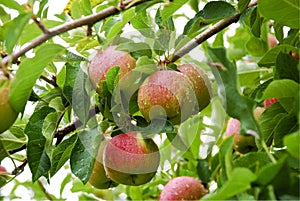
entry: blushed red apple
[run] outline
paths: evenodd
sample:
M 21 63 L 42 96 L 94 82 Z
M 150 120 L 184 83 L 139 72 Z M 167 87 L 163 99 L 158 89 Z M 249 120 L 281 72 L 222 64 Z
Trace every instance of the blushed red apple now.
M 209 90 L 210 88 L 210 84 L 204 72 L 203 72 L 194 65 L 184 64 L 177 67 L 180 72 L 172 70 L 164 70 L 158 71 L 150 75 L 143 83 L 140 87 L 138 93 L 138 104 L 141 112 L 147 121 L 150 121 L 152 117 L 157 117 L 162 116 L 160 109 L 164 109 L 167 118 L 174 124 L 179 124 L 194 114 L 200 111 L 209 104 L 210 98 Z M 159 106 L 162 108 L 157 109 L 153 106 Z
M 10 88 L 11 80 L 5 79 L 3 78 L 2 80 L 0 77 L 0 134 L 2 133 L 11 127 L 15 121 L 18 115 L 18 111 L 17 113 L 12 107 L 9 100 Z
M 116 46 L 108 46 L 106 49 L 98 52 L 91 61 L 90 66 L 89 64 L 88 72 L 90 80 L 94 88 L 96 88 L 98 93 L 101 93 L 102 88 L 102 84 L 101 82 L 106 79 L 106 74 L 111 68 L 115 66 L 119 66 L 120 68 L 119 76 L 122 77 L 127 73 L 131 71 L 134 67 L 135 69 L 136 62 L 135 60 L 129 53 L 122 51 L 116 49 Z
M 264 108 L 267 108 L 271 105 L 279 101 L 278 100 L 277 98 L 269 98 L 271 99 L 266 99 L 264 102 Z
M 155 175 L 160 162 L 160 155 L 158 147 L 153 140 L 149 138 L 144 138 L 140 133 L 134 132 L 129 133 L 120 134 L 112 138 L 107 144 L 105 148 L 104 155 L 104 166 L 108 177 L 115 182 L 121 184 L 137 186 L 149 182 Z
M 183 201 L 192 200 L 198 200 L 206 194 L 207 192 L 202 183 L 198 180 L 192 177 L 188 176 L 182 176 L 174 178 L 168 182 L 162 191 L 159 198 L 160 201 L 174 201 L 185 200 Z
M 267 37 L 268 35 L 268 43 L 270 48 L 274 48 L 278 43 L 278 42 L 275 36 L 269 33 L 268 33 Z
M 1 165 L 0 164 L 0 176 L 5 176 L 2 174 L 1 173 L 7 173 L 7 171 L 5 167 Z

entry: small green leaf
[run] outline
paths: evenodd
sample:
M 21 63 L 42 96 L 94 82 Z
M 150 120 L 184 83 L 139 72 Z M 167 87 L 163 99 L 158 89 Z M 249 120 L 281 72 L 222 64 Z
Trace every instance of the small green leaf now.
M 256 179 L 256 175 L 255 175 L 247 168 L 234 168 L 230 175 L 230 177 L 228 181 L 216 192 L 203 197 L 201 200 L 226 200 L 231 198 L 239 193 L 245 192 L 246 190 L 251 189 L 251 182 L 252 182 Z
M 68 63 L 67 62 L 64 68 L 65 68 L 65 76 L 64 80 L 63 89 L 62 90 L 65 97 L 69 102 L 70 103 L 72 103 L 73 91 L 74 86 L 76 78 L 80 69 L 80 64 L 77 62 L 76 62 L 72 64 Z
M 169 4 L 164 6 L 164 7 L 161 13 L 162 22 L 166 21 L 169 18 L 181 7 L 186 3 L 189 1 L 187 0 L 176 0 L 174 1 L 169 1 Z
M 53 44 L 43 44 L 37 51 L 34 58 L 30 58 L 24 59 L 20 65 L 18 70 L 13 81 L 12 80 L 10 95 L 10 102 L 13 108 L 18 112 L 22 112 L 24 109 L 28 99 L 30 96 L 33 86 L 35 85 L 36 81 L 40 76 L 47 65 L 52 62 L 55 56 L 62 52 L 65 48 L 59 45 Z
M 212 2 L 208 2 L 204 7 L 201 15 L 204 21 L 209 22 L 215 21 L 229 17 L 237 13 L 237 12 L 234 7 L 230 4 L 224 1 L 210 1 Z
M 119 74 L 120 68 L 119 66 L 115 66 L 111 68 L 110 68 L 106 75 L 106 81 L 107 87 L 110 93 L 112 94 L 115 88 L 117 83 L 118 83 L 119 78 Z
M 274 146 L 277 147 L 282 147 L 284 146 L 283 141 L 284 136 L 296 131 L 299 127 L 297 119 L 297 117 L 291 114 L 286 116 L 280 120 L 275 128 L 274 135 Z
M 203 183 L 208 184 L 211 178 L 211 172 L 209 168 L 209 165 L 207 161 L 203 159 L 199 159 L 197 165 L 197 172 L 200 179 Z
M 123 43 L 119 45 L 118 45 L 117 49 L 120 50 L 125 51 L 130 53 L 133 57 L 138 59 L 139 58 L 142 56 L 148 56 L 150 59 L 152 55 L 152 51 L 150 47 L 147 43 L 139 42 L 129 42 L 127 43 Z
M 20 13 L 24 12 L 24 11 L 23 7 L 19 4 L 18 3 L 17 1 L 10 1 L 4 0 L 0 0 L 0 4 L 12 9 L 19 11 Z
M 274 0 L 259 0 L 258 3 L 258 7 L 261 14 L 266 18 L 271 19 L 283 25 L 285 25 L 295 29 L 299 29 L 300 27 L 300 18 L 295 16 L 299 16 L 300 9 L 299 2 L 298 0 L 280 0 L 282 1 Z
M 264 93 L 263 97 L 264 99 L 277 98 L 292 98 L 296 96 L 299 91 L 299 84 L 292 80 L 288 79 L 282 79 L 280 80 L 275 80 L 269 84 Z
M 232 161 L 233 143 L 233 136 L 230 136 L 224 140 L 220 146 L 219 155 L 219 159 L 221 167 L 223 171 L 222 171 L 221 175 L 223 182 L 228 180 L 229 177 L 231 173 L 230 173 L 232 170 Z
M 30 19 L 32 15 L 32 13 L 23 13 L 25 14 L 20 14 L 19 16 L 8 22 L 1 27 L 0 28 L 0 41 L 3 41 L 6 48 L 7 53 L 11 54 L 15 45 L 16 45 L 22 33 L 24 28 Z
M 263 152 L 251 152 L 239 157 L 239 158 L 233 161 L 233 165 L 236 167 L 243 167 L 248 168 L 254 172 L 255 173 L 259 171 L 262 167 L 272 162 L 269 157 L 267 153 Z
M 143 189 L 139 186 L 130 186 L 129 189 L 129 195 L 132 201 L 133 200 L 143 200 Z
M 294 133 L 286 136 L 285 136 L 283 140 L 284 140 L 284 145 L 287 146 L 287 151 L 294 157 L 298 159 L 300 159 L 300 145 L 299 147 L 300 143 L 299 144 L 300 140 L 300 134 L 299 130 Z
M 297 66 L 299 63 L 299 61 L 295 59 L 289 54 L 279 53 L 276 60 L 276 69 L 274 77 L 281 79 L 290 79 L 295 81 L 299 83 L 300 78 L 299 77 L 300 73 Z
M 51 163 L 52 163 L 50 173 L 51 176 L 55 175 L 55 174 L 66 162 L 66 161 L 70 159 L 71 153 L 76 142 L 77 142 L 78 136 L 77 134 L 76 134 L 65 140 L 56 147 L 54 148 Z
M 284 44 L 280 45 L 278 45 L 266 52 L 262 59 L 258 62 L 258 65 L 261 67 L 266 67 L 275 66 L 277 58 L 280 52 L 283 53 L 290 53 L 291 51 L 294 52 L 298 52 L 297 48 L 294 47 L 290 45 Z
M 96 149 L 100 142 L 99 136 L 100 136 L 98 131 L 96 130 L 91 130 L 87 131 L 83 131 L 78 134 L 78 138 L 74 147 L 71 154 L 70 161 L 71 169 L 72 173 L 78 177 L 84 184 L 88 181 L 92 172 L 94 164 L 95 156 L 98 150 Z
M 247 41 L 247 42 L 245 47 L 250 54 L 255 57 L 260 57 L 264 55 L 266 53 L 267 49 L 267 43 L 261 39 L 260 38 L 252 37 Z
M 89 94 L 88 96 L 87 89 L 88 91 L 90 87 L 88 78 L 86 74 L 81 70 L 79 70 L 75 80 L 72 96 L 72 106 L 75 114 L 76 114 L 83 124 L 83 125 L 87 125 L 86 124 L 89 119 L 90 99 Z
M 247 7 L 251 0 L 239 0 L 238 3 L 238 9 L 240 13 L 244 11 Z
M 46 142 L 46 139 L 43 134 L 42 130 L 45 119 L 46 118 L 48 114 L 55 112 L 56 111 L 52 108 L 45 106 L 37 110 L 36 110 L 30 118 L 28 123 L 24 131 L 26 135 L 28 135 L 29 140 L 28 141 L 27 148 L 27 152 L 28 162 L 32 175 L 32 180 L 35 181 L 42 176 L 47 176 L 49 169 L 50 171 L 51 164 L 50 160 L 50 156 L 47 155 L 45 146 Z

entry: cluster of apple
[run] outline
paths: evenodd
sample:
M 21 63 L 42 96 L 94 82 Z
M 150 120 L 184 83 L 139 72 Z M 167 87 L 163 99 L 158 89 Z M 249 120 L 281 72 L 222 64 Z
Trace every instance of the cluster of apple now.
M 161 114 L 161 110 L 155 110 L 155 106 L 160 106 L 169 121 L 174 124 L 178 124 L 206 107 L 210 101 L 210 83 L 208 77 L 202 69 L 192 64 L 182 64 L 177 67 L 177 71 L 170 69 L 159 69 L 144 80 L 138 90 L 137 102 L 139 109 L 145 120 L 149 122 L 154 118 L 158 118 Z M 91 185 L 97 188 L 102 189 L 110 188 L 119 184 L 132 185 L 139 185 L 144 184 L 150 181 L 156 173 L 160 162 L 160 157 L 159 148 L 151 138 L 145 138 L 138 132 L 127 132 L 113 137 L 109 140 L 103 140 L 100 144 L 93 171 L 89 181 Z M 136 67 L 135 59 L 128 53 L 123 51 L 117 50 L 115 46 L 109 46 L 104 50 L 97 53 L 90 63 L 88 71 L 91 82 L 98 93 L 102 93 L 103 89 L 103 82 L 106 78 L 107 72 L 114 66 L 120 66 L 119 79 L 122 79 Z M 161 200 L 195 200 L 200 198 L 207 192 L 200 181 L 190 177 L 179 177 L 170 181 L 165 187 L 160 197 Z

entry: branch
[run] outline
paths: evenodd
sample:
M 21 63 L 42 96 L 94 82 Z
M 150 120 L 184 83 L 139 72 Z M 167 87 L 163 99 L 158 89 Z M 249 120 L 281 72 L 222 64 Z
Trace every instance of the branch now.
M 11 155 L 18 152 L 23 150 L 26 149 L 27 145 L 25 144 L 23 145 L 19 148 L 11 150 L 10 150 L 7 152 Z
M 7 65 L 11 62 L 13 62 L 30 50 L 38 46 L 53 37 L 57 35 L 59 35 L 73 29 L 86 25 L 94 24 L 95 23 L 110 16 L 114 15 L 122 11 L 122 10 L 119 9 L 113 6 L 112 6 L 105 9 L 98 13 L 94 14 L 63 24 L 48 30 L 44 33 L 31 41 L 28 45 L 24 47 L 19 51 L 3 58 L 2 63 L 2 65 L 6 66 Z M 125 9 L 129 9 L 129 8 L 145 2 L 147 0 L 143 0 L 135 1 L 137 0 L 127 1 L 126 5 L 131 5 Z
M 56 133 L 55 134 L 56 139 L 57 137 L 56 145 L 58 145 L 63 139 L 66 135 L 74 131 L 79 127 L 82 126 L 82 122 L 77 117 L 72 123 L 68 124 L 65 126 L 61 128 L 57 129 Z M 88 119 L 90 119 L 98 113 L 101 111 L 99 109 L 96 105 L 89 110 L 89 114 Z
M 176 52 L 174 53 L 173 57 L 170 62 L 175 62 L 193 49 L 212 36 L 216 34 L 233 23 L 239 22 L 238 21 L 241 15 L 241 13 L 239 13 L 237 14 L 222 20 L 213 25 L 208 29 L 204 31 L 197 36 Z M 248 8 L 252 7 L 256 5 L 257 5 L 257 0 L 248 5 Z

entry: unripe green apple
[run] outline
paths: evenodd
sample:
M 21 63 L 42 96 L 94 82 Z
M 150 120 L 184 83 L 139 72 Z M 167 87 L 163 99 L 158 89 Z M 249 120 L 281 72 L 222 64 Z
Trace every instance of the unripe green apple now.
M 180 67 L 181 72 L 170 70 L 163 70 L 155 72 L 146 79 L 140 87 L 138 93 L 138 104 L 141 112 L 147 121 L 150 121 L 154 117 L 162 116 L 161 109 L 163 109 L 168 119 L 174 124 L 178 124 L 182 122 L 205 107 L 209 99 L 209 94 L 206 94 L 207 86 L 203 85 L 202 74 L 198 76 L 195 74 L 199 73 L 191 65 L 184 65 Z M 160 106 L 160 109 L 155 108 L 154 106 Z M 206 95 L 208 95 L 208 97 L 202 97 Z
M 150 181 L 156 173 L 159 165 L 160 159 L 160 154 L 157 146 L 153 140 L 148 138 L 143 138 L 142 134 L 135 132 L 130 133 L 121 134 L 114 137 L 108 142 L 105 148 L 104 155 L 104 166 L 107 173 L 108 177 L 117 183 L 136 186 L 139 185 L 144 184 Z
M 102 87 L 102 86 L 101 82 L 106 79 L 106 74 L 111 68 L 115 66 L 119 66 L 120 68 L 119 76 L 122 77 L 127 73 L 131 71 L 135 67 L 136 63 L 135 59 L 128 53 L 123 51 L 117 50 L 116 51 L 116 46 L 110 46 L 105 49 L 106 50 L 100 51 L 98 52 L 92 60 L 89 66 L 88 71 L 89 77 L 92 84 L 94 88 L 96 88 L 98 93 L 101 93 Z
M 232 118 L 231 117 L 228 121 L 227 127 L 226 130 L 226 135 L 229 136 L 234 135 L 234 144 L 233 148 L 240 153 L 245 154 L 252 151 L 256 151 L 257 149 L 257 147 L 255 141 L 255 137 L 252 135 L 244 135 L 240 134 L 240 121 L 236 119 Z M 254 116 L 257 120 L 265 109 L 261 107 L 257 107 L 254 111 Z
M 98 189 L 106 189 L 117 186 L 118 184 L 114 182 L 110 179 L 107 177 L 103 164 L 103 159 L 104 149 L 107 143 L 107 141 L 105 140 L 101 142 L 99 146 L 98 151 L 94 165 L 92 174 L 88 182 L 93 186 Z
M 203 71 L 200 67 L 190 64 L 182 64 L 177 67 L 179 71 L 185 75 L 192 81 L 195 93 L 198 101 L 199 109 L 200 111 L 206 107 L 210 102 L 210 98 L 211 84 L 209 79 L 207 75 L 204 70 Z
M 192 200 L 198 200 L 206 194 L 207 192 L 202 183 L 198 180 L 192 177 L 188 176 L 181 176 L 173 179 L 168 182 L 161 193 L 160 196 L 159 200 L 162 201 L 174 201 L 185 200 L 183 201 Z
M 10 128 L 15 121 L 18 115 L 18 113 L 14 110 L 10 104 L 9 99 L 10 90 L 10 86 L 11 80 L 5 80 L 0 78 L 0 134 Z

